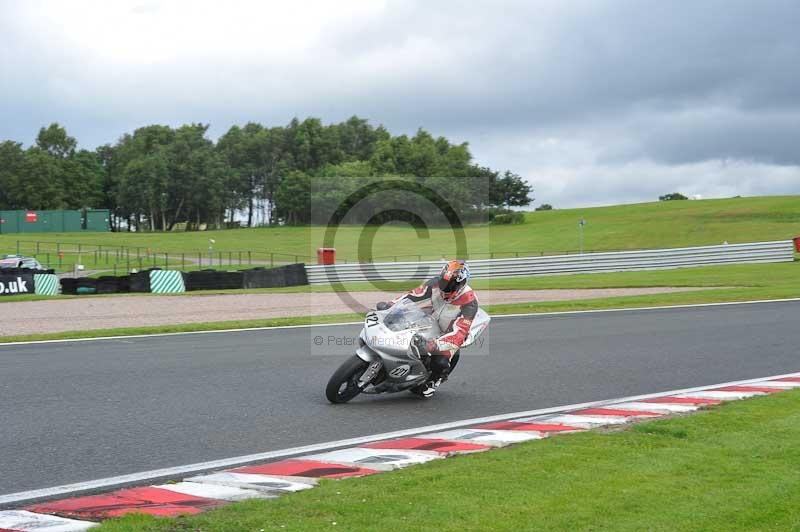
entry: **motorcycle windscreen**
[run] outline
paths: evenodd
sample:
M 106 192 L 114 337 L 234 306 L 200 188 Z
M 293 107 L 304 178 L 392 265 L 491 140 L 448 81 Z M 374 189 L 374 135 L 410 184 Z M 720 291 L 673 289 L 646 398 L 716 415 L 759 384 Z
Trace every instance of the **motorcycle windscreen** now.
M 383 319 L 383 323 L 390 331 L 397 332 L 413 328 L 427 328 L 432 326 L 433 322 L 431 316 L 415 304 L 407 300 L 401 300 L 393 306 Z

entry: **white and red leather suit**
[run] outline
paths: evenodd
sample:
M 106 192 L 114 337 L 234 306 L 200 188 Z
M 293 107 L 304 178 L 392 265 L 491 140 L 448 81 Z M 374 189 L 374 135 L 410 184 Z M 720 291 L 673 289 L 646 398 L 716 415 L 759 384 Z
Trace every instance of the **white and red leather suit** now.
M 437 338 L 428 342 L 427 348 L 429 352 L 443 355 L 450 359 L 459 349 L 466 339 L 479 306 L 477 298 L 471 287 L 466 284 L 455 292 L 446 295 L 440 290 L 438 285 L 439 277 L 434 277 L 408 293 L 394 300 L 393 303 L 405 298 L 423 307 L 432 307 L 432 317 L 437 320 L 439 327 L 444 333 Z

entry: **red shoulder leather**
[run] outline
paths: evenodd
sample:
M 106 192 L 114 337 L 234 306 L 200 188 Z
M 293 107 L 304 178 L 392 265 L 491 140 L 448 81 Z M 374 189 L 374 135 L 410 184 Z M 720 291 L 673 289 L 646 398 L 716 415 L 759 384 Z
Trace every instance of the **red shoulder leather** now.
M 476 296 L 473 290 L 469 289 L 454 300 L 447 302 L 450 304 L 459 306 L 463 306 L 467 304 L 477 300 Z

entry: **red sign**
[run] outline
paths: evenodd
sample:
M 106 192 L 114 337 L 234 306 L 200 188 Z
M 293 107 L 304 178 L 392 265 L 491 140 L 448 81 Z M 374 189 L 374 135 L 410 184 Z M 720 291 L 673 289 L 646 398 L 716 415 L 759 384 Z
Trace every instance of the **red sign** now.
M 38 219 L 37 214 L 36 212 L 30 211 L 26 213 L 26 222 L 31 223 L 36 223 Z

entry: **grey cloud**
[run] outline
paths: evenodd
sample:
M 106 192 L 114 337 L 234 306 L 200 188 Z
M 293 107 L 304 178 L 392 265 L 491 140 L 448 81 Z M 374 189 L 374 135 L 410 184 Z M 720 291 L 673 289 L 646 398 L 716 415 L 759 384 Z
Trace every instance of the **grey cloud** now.
M 629 0 L 589 2 L 389 2 L 384 8 L 339 24 L 324 24 L 316 42 L 292 56 L 263 58 L 235 52 L 229 57 L 186 56 L 155 64 L 101 63 L 70 46 L 69 39 L 43 22 L 23 4 L 0 3 L 0 137 L 30 141 L 41 124 L 58 119 L 88 147 L 115 140 L 121 133 L 148 123 L 211 122 L 213 134 L 221 134 L 232 124 L 251 120 L 285 124 L 292 116 L 317 116 L 332 122 L 357 113 L 398 132 L 411 132 L 420 127 L 469 142 L 482 164 L 517 170 L 535 181 L 555 168 L 568 187 L 542 187 L 560 195 L 551 201 L 569 203 L 583 197 L 574 183 L 596 183 L 600 173 L 609 186 L 600 190 L 607 203 L 619 197 L 643 199 L 668 185 L 725 190 L 717 185 L 720 168 L 702 163 L 721 160 L 743 161 L 773 177 L 776 191 L 785 190 L 783 166 L 800 178 L 800 154 L 794 145 L 800 131 L 800 5 L 795 0 L 754 2 L 714 0 L 681 3 Z M 631 164 L 651 174 L 652 187 L 615 185 L 610 175 L 627 176 Z M 159 2 L 131 4 L 132 16 L 159 17 Z M 695 164 L 696 183 L 676 181 L 674 171 Z M 198 28 L 200 36 L 216 28 Z

